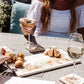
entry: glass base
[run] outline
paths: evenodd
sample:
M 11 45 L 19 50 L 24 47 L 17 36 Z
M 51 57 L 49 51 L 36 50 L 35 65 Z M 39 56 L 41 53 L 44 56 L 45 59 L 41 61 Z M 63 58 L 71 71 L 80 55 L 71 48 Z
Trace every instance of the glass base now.
M 26 42 L 24 45 L 25 47 L 26 55 L 30 55 L 29 48 L 30 50 L 30 42 Z
M 25 44 L 25 48 L 28 50 L 29 50 L 30 44 L 30 42 L 26 42 Z

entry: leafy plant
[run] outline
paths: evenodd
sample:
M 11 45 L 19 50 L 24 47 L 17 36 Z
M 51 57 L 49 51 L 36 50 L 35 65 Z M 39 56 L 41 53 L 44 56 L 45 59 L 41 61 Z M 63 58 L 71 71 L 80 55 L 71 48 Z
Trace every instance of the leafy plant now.
M 11 9 L 11 5 L 7 3 L 9 2 L 5 1 L 0 1 L 0 30 L 7 25 L 5 25 L 5 22 L 7 22 L 7 19 L 10 18 Z

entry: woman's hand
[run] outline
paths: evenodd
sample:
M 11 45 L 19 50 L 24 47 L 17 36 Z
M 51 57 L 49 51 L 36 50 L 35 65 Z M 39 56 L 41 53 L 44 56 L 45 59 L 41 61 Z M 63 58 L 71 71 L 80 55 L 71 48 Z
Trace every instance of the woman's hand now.
M 10 56 L 8 56 L 0 55 L 0 64 L 1 64 L 6 60 L 10 58 Z
M 29 32 L 31 35 L 33 34 L 35 29 L 35 25 L 36 21 L 34 20 L 30 20 L 26 18 L 22 18 L 18 21 L 20 21 L 20 26 L 22 29 L 22 31 L 24 35 L 28 35 Z M 33 29 L 30 29 L 31 28 Z

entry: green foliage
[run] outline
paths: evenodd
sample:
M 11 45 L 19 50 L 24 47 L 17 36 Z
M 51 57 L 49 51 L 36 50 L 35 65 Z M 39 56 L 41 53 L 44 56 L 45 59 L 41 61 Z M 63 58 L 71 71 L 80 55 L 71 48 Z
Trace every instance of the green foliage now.
M 11 10 L 11 5 L 7 3 L 9 2 L 6 1 L 0 1 L 0 29 L 1 29 L 5 26 L 5 22 L 7 22 L 7 19 L 10 18 Z

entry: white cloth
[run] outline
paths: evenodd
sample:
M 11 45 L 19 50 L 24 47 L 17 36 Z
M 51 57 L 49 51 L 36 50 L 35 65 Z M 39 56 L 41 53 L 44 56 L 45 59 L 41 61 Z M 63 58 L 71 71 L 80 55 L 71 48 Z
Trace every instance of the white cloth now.
M 31 0 L 32 2 L 33 3 L 39 0 Z
M 37 1 L 33 3 L 32 4 L 29 11 L 28 10 L 27 17 L 29 19 L 35 19 L 37 21 L 36 26 L 37 27 L 35 32 L 34 35 L 51 35 L 56 36 L 60 33 L 61 33 L 60 36 L 64 36 L 62 35 L 66 33 L 67 34 L 69 34 L 69 30 L 71 15 L 70 10 L 62 10 L 64 11 L 56 10 L 52 9 L 51 18 L 51 24 L 49 29 L 48 27 L 48 33 L 44 34 L 43 34 L 41 30 L 42 26 L 40 22 L 41 10 L 41 8 L 43 4 L 42 2 Z M 77 12 L 77 15 L 78 13 L 79 17 L 77 17 L 77 21 L 78 20 L 80 24 L 80 27 L 84 27 L 84 18 L 83 20 L 84 16 L 84 5 L 83 5 L 81 6 L 80 6 L 76 8 Z M 57 32 L 59 33 L 56 33 Z
M 48 81 L 48 80 L 28 79 L 28 78 L 12 77 L 7 80 L 8 79 L 3 77 L 3 79 L 2 80 L 5 81 L 3 84 L 55 84 L 55 82 L 54 81 Z M 7 80 L 7 81 L 6 81 Z M 1 84 L 1 83 L 0 84 Z

